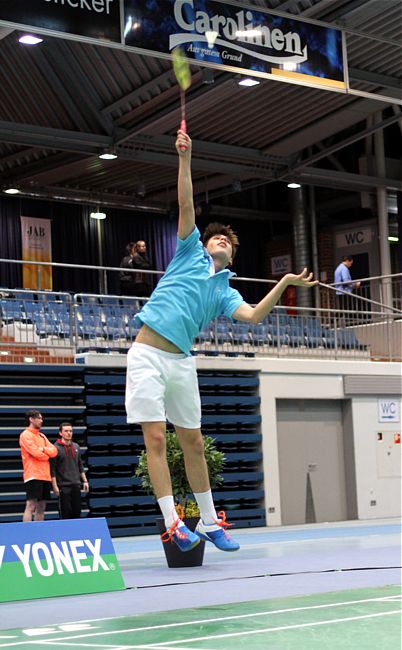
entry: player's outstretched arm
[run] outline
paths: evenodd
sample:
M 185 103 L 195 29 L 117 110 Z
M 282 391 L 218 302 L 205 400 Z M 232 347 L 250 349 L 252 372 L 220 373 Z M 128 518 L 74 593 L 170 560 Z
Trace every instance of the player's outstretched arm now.
M 290 285 L 299 286 L 308 288 L 317 285 L 319 281 L 314 281 L 312 272 L 309 274 L 306 268 L 299 274 L 286 274 L 262 300 L 254 307 L 244 303 L 232 314 L 232 317 L 239 321 L 250 322 L 256 324 L 261 322 L 264 318 L 273 308 L 277 304 L 286 288 Z
M 176 147 L 179 157 L 178 190 L 179 215 L 178 228 L 178 235 L 180 239 L 186 239 L 193 230 L 195 225 L 195 217 L 193 199 L 193 191 L 191 173 L 191 140 L 187 134 L 179 130 L 177 136 L 176 143 Z

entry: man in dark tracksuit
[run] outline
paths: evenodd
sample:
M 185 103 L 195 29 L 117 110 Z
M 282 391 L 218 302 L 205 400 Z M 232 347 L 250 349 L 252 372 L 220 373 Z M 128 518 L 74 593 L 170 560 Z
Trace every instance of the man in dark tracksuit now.
M 81 513 L 81 483 L 83 491 L 88 492 L 89 488 L 82 462 L 80 448 L 78 444 L 72 441 L 73 430 L 71 424 L 67 422 L 62 422 L 59 428 L 60 437 L 55 443 L 58 453 L 56 457 L 52 459 L 51 466 L 51 476 L 53 492 L 59 497 L 60 513 L 61 519 L 79 518 Z

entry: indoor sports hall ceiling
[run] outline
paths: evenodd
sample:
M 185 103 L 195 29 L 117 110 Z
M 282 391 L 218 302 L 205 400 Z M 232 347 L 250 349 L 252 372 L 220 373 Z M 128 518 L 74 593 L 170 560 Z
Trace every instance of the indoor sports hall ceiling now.
M 402 0 L 250 0 L 247 5 L 320 21 L 347 29 L 347 42 L 351 88 L 363 94 L 356 96 L 264 79 L 254 88 L 239 87 L 237 74 L 213 70 L 213 82 L 201 67 L 192 66 L 192 85 L 187 94 L 187 124 L 194 143 L 193 165 L 194 191 L 199 202 L 226 203 L 229 214 L 237 215 L 239 191 L 274 183 L 276 188 L 292 179 L 316 186 L 318 201 L 327 211 L 343 202 L 360 201 L 358 192 L 373 191 L 378 184 L 387 186 L 391 195 L 402 188 L 400 154 L 402 147 L 401 106 L 391 101 L 379 101 L 366 93 L 402 99 Z M 177 161 L 173 137 L 179 124 L 179 92 L 169 61 L 117 49 L 46 36 L 42 44 L 30 48 L 17 42 L 21 33 L 0 26 L 0 188 L 16 185 L 25 195 L 60 198 L 165 211 L 175 204 Z M 370 166 L 359 175 L 358 155 L 371 153 L 370 137 L 383 123 L 387 157 L 396 159 L 387 167 L 387 179 L 377 178 Z M 272 205 L 252 206 L 264 218 L 282 219 L 283 207 Z M 111 147 L 119 154 L 117 160 L 100 160 L 98 154 Z

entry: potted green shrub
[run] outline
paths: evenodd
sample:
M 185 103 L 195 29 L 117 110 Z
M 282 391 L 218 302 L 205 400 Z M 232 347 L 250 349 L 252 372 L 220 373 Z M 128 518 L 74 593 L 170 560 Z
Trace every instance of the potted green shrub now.
M 192 492 L 185 471 L 183 452 L 175 432 L 166 431 L 166 440 L 167 459 L 171 477 L 173 494 L 179 514 L 184 516 L 185 523 L 193 531 L 199 519 L 199 511 L 195 500 L 188 497 Z M 209 436 L 204 436 L 204 451 L 212 489 L 222 484 L 223 478 L 221 474 L 225 461 L 225 457 L 223 452 L 218 451 L 214 439 Z M 182 553 L 174 544 L 163 544 L 169 567 L 202 565 L 205 542 L 201 542 L 198 546 L 186 553 Z M 146 450 L 143 450 L 139 457 L 139 461 L 135 476 L 141 479 L 142 488 L 148 494 L 154 494 L 148 471 Z M 161 533 L 165 531 L 163 519 L 158 519 L 157 524 Z

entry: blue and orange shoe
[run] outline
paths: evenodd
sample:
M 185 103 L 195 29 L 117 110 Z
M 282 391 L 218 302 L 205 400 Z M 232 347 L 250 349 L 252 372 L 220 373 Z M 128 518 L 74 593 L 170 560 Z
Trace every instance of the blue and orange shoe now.
M 174 523 L 161 537 L 163 543 L 171 542 L 175 543 L 182 552 L 187 552 L 194 548 L 199 544 L 201 540 L 199 536 L 190 530 L 183 524 L 179 525 L 181 520 L 177 518 Z
M 235 541 L 230 538 L 226 531 L 227 528 L 232 525 L 226 521 L 226 515 L 224 511 L 220 511 L 218 514 L 219 519 L 213 524 L 207 525 L 200 519 L 196 527 L 195 532 L 201 540 L 212 542 L 219 550 L 231 552 L 236 551 L 240 549 L 240 545 Z

